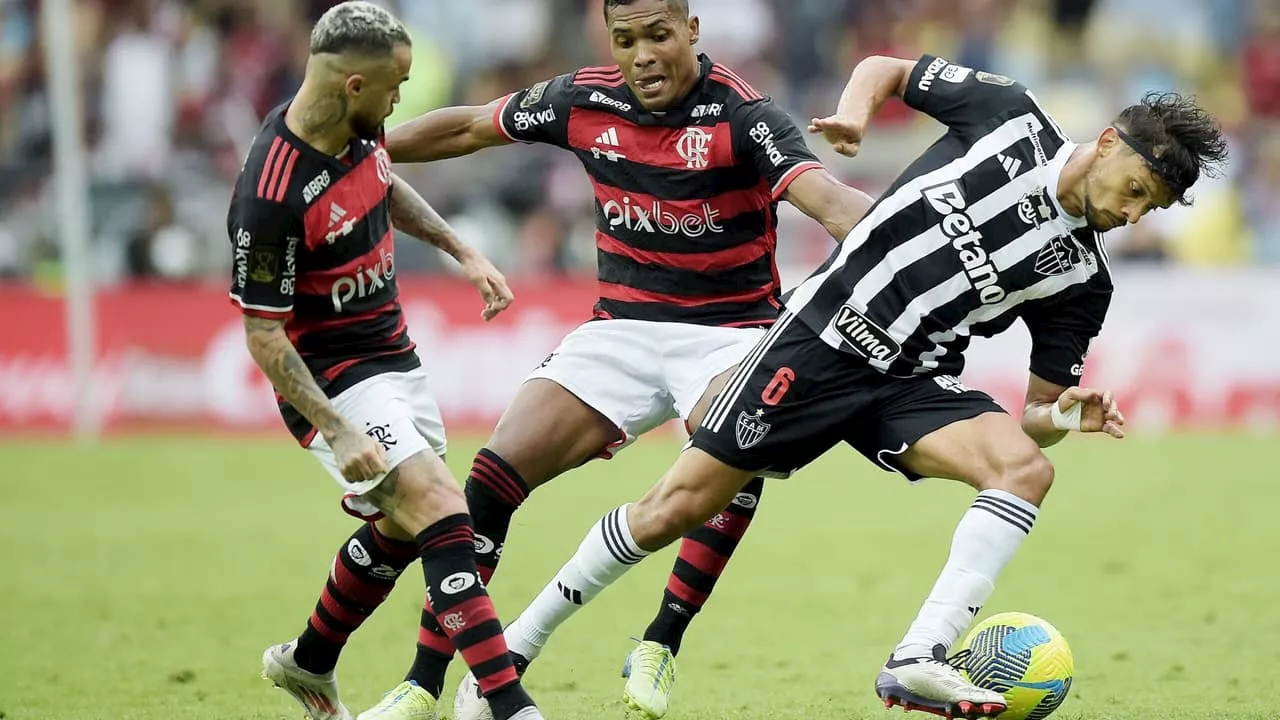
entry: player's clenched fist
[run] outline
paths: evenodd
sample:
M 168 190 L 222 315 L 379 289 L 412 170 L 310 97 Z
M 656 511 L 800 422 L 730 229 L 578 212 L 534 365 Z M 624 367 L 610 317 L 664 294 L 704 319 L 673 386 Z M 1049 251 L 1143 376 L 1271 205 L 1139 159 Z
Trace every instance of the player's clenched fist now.
M 1124 438 L 1125 419 L 1119 408 L 1111 391 L 1077 387 L 1070 387 L 1064 391 L 1055 404 L 1054 423 L 1060 429 L 1070 429 L 1082 432 L 1103 432 L 1115 438 Z
M 348 482 L 361 482 L 373 479 L 387 472 L 387 462 L 385 452 L 382 445 L 369 436 L 352 429 L 337 436 L 330 443 L 339 471 Z
M 826 118 L 818 119 L 812 119 L 808 129 L 809 133 L 821 133 L 837 152 L 848 157 L 854 157 L 858 153 L 865 129 L 865 123 L 846 117 L 838 115 L 833 115 Z

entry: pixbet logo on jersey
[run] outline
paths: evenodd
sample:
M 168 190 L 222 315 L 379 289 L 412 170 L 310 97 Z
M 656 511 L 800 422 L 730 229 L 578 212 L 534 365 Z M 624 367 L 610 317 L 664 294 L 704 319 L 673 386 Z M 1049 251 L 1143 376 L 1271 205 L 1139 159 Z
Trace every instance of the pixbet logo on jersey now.
M 967 202 L 957 183 L 951 181 L 944 184 L 924 189 L 922 194 L 934 210 L 943 215 L 940 226 L 944 235 L 951 240 L 951 245 L 957 250 L 967 278 L 978 293 L 983 305 L 997 304 L 1005 298 L 1006 292 L 999 284 L 1000 278 L 986 251 L 982 246 L 983 236 L 977 229 L 973 220 L 966 211 Z
M 394 257 L 392 252 L 380 248 L 380 259 L 370 267 L 359 265 L 354 275 L 341 277 L 334 282 L 331 288 L 331 298 L 335 312 L 343 312 L 345 305 L 354 299 L 363 299 L 386 287 L 386 283 L 392 281 L 395 275 Z
M 629 230 L 641 232 L 659 232 L 671 235 L 684 235 L 690 237 L 699 237 L 708 232 L 718 233 L 725 229 L 716 221 L 720 214 L 707 202 L 702 203 L 699 212 L 686 214 L 679 216 L 665 209 L 660 200 L 655 200 L 650 209 L 647 210 L 632 202 L 630 196 L 624 196 L 621 203 L 611 199 L 602 206 L 602 211 L 611 228 L 622 226 Z

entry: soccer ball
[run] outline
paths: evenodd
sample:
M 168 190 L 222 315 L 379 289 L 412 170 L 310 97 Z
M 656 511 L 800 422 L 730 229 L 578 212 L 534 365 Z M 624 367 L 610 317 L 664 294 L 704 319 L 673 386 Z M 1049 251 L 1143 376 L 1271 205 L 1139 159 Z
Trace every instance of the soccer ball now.
M 1002 693 L 1009 708 L 999 715 L 1000 720 L 1042 720 L 1055 711 L 1065 699 L 1070 689 L 1074 672 L 1073 656 L 1067 641 L 1049 622 L 1030 614 L 1012 612 L 994 615 L 975 626 L 963 643 L 961 652 L 969 651 L 957 664 L 965 676 L 977 686 Z

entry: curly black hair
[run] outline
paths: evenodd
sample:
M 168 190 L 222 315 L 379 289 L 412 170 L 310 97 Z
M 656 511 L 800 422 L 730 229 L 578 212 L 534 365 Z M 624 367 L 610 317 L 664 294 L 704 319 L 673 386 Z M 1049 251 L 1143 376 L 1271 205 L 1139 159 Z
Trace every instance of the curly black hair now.
M 612 9 L 617 7 L 630 5 L 635 0 L 605 0 L 604 5 L 604 16 L 607 23 L 609 20 L 609 14 Z M 687 18 L 689 14 L 689 5 L 688 0 L 664 0 L 668 6 L 673 8 L 680 12 Z
M 1195 98 L 1171 92 L 1148 92 L 1139 102 L 1124 109 L 1112 123 L 1129 135 L 1145 152 L 1149 160 L 1154 159 L 1153 170 L 1167 185 L 1178 203 L 1185 205 L 1192 204 L 1187 192 L 1203 174 L 1218 178 L 1228 157 L 1228 144 L 1216 119 L 1198 105 Z

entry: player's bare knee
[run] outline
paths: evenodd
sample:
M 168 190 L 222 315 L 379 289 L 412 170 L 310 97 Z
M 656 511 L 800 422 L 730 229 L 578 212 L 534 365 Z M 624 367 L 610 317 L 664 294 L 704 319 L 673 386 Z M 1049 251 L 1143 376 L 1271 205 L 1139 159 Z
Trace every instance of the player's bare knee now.
M 1043 502 L 1052 485 L 1055 472 L 1051 461 L 1039 449 L 1008 461 L 999 473 L 994 473 L 985 489 L 991 488 L 1004 490 L 1038 506 Z
M 381 483 L 366 495 L 393 523 L 409 535 L 414 536 L 444 517 L 467 512 L 467 505 L 462 491 L 440 459 L 425 452 L 414 456 L 402 463 L 386 476 Z

